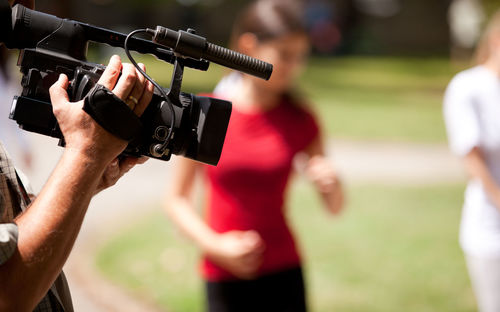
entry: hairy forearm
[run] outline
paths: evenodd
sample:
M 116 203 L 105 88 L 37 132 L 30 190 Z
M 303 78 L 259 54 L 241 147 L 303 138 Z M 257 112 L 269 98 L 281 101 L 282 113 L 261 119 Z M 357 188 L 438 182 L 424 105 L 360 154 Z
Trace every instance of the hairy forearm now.
M 30 308 L 37 304 L 46 293 L 60 272 L 70 252 L 78 233 L 91 198 L 105 167 L 105 162 L 99 162 L 73 150 L 67 149 L 40 194 L 25 212 L 16 219 L 19 230 L 18 250 L 4 265 L 0 266 L 0 280 L 5 281 L 5 285 L 11 285 L 8 290 L 10 294 L 9 299 L 15 302 L 16 296 L 21 296 L 21 302 Z

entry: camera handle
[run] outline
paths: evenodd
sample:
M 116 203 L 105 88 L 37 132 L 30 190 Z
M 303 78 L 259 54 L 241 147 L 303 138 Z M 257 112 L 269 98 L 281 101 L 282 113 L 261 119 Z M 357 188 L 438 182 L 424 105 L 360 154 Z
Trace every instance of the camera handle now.
M 171 139 L 176 120 L 173 104 L 181 106 L 180 96 L 184 67 L 184 60 L 174 54 L 172 58 L 174 65 L 170 88 L 168 93 L 144 71 L 140 68 L 135 60 L 132 56 L 129 49 L 129 43 L 133 36 L 139 33 L 148 33 L 148 30 L 144 29 L 140 29 L 133 31 L 127 35 L 124 41 L 124 49 L 127 56 L 131 62 L 135 67 L 145 78 L 151 82 L 167 101 L 162 101 L 161 106 L 168 105 L 171 115 L 170 128 L 167 135 L 164 140 L 163 143 L 154 145 L 149 152 L 156 157 L 162 157 L 165 153 L 169 153 L 167 147 Z
M 169 104 L 173 103 L 179 106 L 181 106 L 180 94 L 183 76 L 184 68 L 183 60 L 176 57 L 175 59 L 170 88 L 168 94 L 167 92 L 167 97 L 170 103 Z M 162 144 L 156 144 L 151 152 L 157 157 L 161 157 L 162 156 L 169 153 L 167 148 L 169 141 L 171 132 L 173 128 L 169 129 L 169 134 L 165 140 Z M 175 114 L 172 114 L 173 125 L 175 123 Z M 162 105 L 167 104 L 163 100 Z

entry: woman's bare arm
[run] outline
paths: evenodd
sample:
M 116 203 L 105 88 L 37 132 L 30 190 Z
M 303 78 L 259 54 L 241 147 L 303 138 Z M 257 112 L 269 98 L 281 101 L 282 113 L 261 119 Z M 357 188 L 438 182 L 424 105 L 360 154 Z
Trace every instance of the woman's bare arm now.
M 195 242 L 203 251 L 209 250 L 212 243 L 215 239 L 216 233 L 208 226 L 195 209 L 191 200 L 192 191 L 198 171 L 201 169 L 199 164 L 192 160 L 185 158 L 177 158 L 174 164 L 174 173 L 172 181 L 174 181 L 167 192 L 164 201 L 164 206 L 165 210 L 174 223 L 180 228 L 182 232 Z
M 305 170 L 305 172 L 308 177 L 314 184 L 321 196 L 326 209 L 333 214 L 338 214 L 342 211 L 344 204 L 344 195 L 342 185 L 333 166 L 325 155 L 323 143 L 318 136 L 304 151 L 309 156 Z

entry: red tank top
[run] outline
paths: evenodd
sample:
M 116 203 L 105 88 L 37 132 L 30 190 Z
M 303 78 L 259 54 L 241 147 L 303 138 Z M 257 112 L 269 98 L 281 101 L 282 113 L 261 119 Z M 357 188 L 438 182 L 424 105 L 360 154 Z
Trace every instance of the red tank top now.
M 265 112 L 245 113 L 233 108 L 221 157 L 217 166 L 206 166 L 207 188 L 207 200 L 206 221 L 214 231 L 221 233 L 233 230 L 256 230 L 265 242 L 266 248 L 262 265 L 260 269 L 261 274 L 290 268 L 300 264 L 300 258 L 291 232 L 286 222 L 284 199 L 294 156 L 306 147 L 318 134 L 318 127 L 312 115 L 284 99 L 277 107 Z M 231 274 L 205 257 L 202 263 L 202 273 L 207 280 L 220 281 L 234 278 Z

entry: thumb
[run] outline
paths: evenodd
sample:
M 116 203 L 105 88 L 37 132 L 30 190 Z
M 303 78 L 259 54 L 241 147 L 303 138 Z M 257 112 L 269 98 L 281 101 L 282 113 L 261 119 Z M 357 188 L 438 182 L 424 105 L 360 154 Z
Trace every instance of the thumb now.
M 56 107 L 60 105 L 65 104 L 70 101 L 66 90 L 68 88 L 69 82 L 67 76 L 64 74 L 60 74 L 59 79 L 51 86 L 49 90 L 50 96 L 51 101 L 53 106 Z

